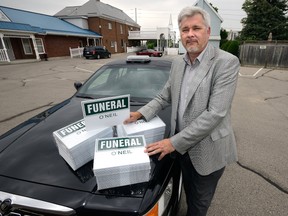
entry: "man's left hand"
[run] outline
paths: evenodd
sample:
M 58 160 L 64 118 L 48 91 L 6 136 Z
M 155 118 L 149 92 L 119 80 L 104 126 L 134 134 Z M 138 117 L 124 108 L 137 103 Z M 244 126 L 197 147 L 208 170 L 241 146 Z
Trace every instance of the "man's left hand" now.
M 148 153 L 149 156 L 154 155 L 160 153 L 158 160 L 161 160 L 165 155 L 170 153 L 174 151 L 175 151 L 175 149 L 170 141 L 170 139 L 165 139 L 154 143 L 152 143 L 146 146 L 145 153 Z

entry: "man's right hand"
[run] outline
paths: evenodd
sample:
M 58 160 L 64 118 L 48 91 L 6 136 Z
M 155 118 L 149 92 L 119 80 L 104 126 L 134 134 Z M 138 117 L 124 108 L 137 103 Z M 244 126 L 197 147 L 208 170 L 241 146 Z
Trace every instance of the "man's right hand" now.
M 126 124 L 130 123 L 135 122 L 142 117 L 142 114 L 139 112 L 130 112 L 130 117 L 124 121 L 124 124 Z

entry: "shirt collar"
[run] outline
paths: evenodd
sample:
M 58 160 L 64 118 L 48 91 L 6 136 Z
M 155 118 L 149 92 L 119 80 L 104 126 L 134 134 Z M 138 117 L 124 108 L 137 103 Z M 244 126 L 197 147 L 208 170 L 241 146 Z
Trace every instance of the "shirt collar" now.
M 208 43 L 205 48 L 194 61 L 193 63 L 192 61 L 192 65 L 196 63 L 197 60 L 199 63 L 202 61 L 205 51 L 206 52 L 208 45 Z M 186 52 L 185 56 L 183 58 L 186 63 L 187 64 L 191 65 L 190 59 L 188 53 Z

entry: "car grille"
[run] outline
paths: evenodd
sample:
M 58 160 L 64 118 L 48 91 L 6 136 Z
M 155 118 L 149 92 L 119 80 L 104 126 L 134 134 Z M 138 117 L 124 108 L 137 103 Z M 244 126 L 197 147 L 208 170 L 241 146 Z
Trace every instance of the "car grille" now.
M 37 216 L 60 215 L 76 215 L 75 211 L 73 209 L 63 206 L 52 203 L 47 202 L 22 196 L 17 195 L 4 192 L 0 191 L 0 216 L 19 216 L 23 215 L 28 216 Z

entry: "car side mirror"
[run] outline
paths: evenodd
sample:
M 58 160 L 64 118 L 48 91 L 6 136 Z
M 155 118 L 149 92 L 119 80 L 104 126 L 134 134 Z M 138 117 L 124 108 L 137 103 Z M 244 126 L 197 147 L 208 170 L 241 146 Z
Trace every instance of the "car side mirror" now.
M 77 81 L 78 82 L 74 82 L 74 86 L 76 90 L 80 90 L 79 89 L 83 84 L 82 83 Z

